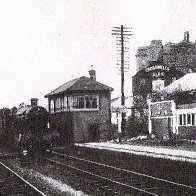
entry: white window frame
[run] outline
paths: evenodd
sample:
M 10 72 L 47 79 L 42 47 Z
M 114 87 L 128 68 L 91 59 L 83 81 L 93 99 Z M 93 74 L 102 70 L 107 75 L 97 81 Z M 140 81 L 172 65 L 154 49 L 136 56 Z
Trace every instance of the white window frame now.
M 64 111 L 95 111 L 99 110 L 99 95 L 97 94 L 89 94 L 85 95 L 77 95 L 60 97 L 60 96 L 55 99 L 51 99 L 50 102 L 50 113 L 58 113 Z M 91 107 L 89 108 L 86 107 L 86 98 L 88 97 L 92 97 L 91 101 Z M 79 108 L 79 101 L 82 97 L 84 100 L 84 108 Z M 97 107 L 95 108 L 92 107 L 93 99 L 96 98 L 97 102 L 96 100 Z M 74 102 L 76 107 L 74 108 L 73 106 Z
M 194 126 L 196 126 L 196 114 L 195 113 L 191 113 L 191 119 L 192 123 L 191 121 L 192 126 Z M 193 124 L 193 117 L 194 119 L 194 125 Z
M 55 100 L 55 112 L 61 112 L 61 97 L 57 97 Z
M 186 116 L 187 120 L 186 118 L 186 125 L 188 126 L 192 126 L 192 118 L 190 117 L 192 117 L 191 113 L 187 113 Z M 188 115 L 190 118 L 190 122 L 188 122 Z
M 196 126 L 196 113 L 190 112 L 192 113 L 180 113 L 178 116 L 178 126 L 182 127 L 182 126 Z M 182 116 L 182 124 L 180 124 L 180 116 Z M 190 121 L 188 124 L 188 115 L 190 115 Z M 193 124 L 193 117 L 194 119 L 194 125 Z M 194 114 L 194 117 L 193 116 Z
M 72 96 L 70 97 L 69 102 L 70 110 L 75 111 L 95 111 L 99 110 L 99 95 L 95 94 L 91 95 L 90 94 L 88 95 L 80 95 Z M 91 97 L 92 96 L 97 99 L 97 107 L 95 108 L 92 107 L 92 103 L 91 103 L 91 107 L 89 108 L 86 107 L 86 99 L 87 97 Z M 84 108 L 79 108 L 79 99 L 83 97 L 84 99 Z M 73 107 L 73 103 L 77 104 L 76 105 L 76 108 Z M 92 100 L 90 101 L 92 102 Z
M 50 105 L 50 113 L 54 113 L 55 103 L 54 99 L 51 99 L 49 103 Z
M 183 126 L 183 114 L 179 114 L 178 119 L 179 117 L 179 123 L 178 124 L 179 126 Z M 180 122 L 180 115 L 181 117 L 181 125 Z
M 67 96 L 63 96 L 61 100 L 62 101 L 61 106 L 62 104 L 62 111 L 67 111 L 67 101 L 68 97 Z

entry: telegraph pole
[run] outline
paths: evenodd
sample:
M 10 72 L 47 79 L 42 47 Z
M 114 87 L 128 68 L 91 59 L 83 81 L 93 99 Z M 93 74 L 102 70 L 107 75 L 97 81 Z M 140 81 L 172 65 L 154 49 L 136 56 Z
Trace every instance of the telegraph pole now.
M 120 71 L 119 69 L 121 76 L 121 129 L 122 137 L 126 136 L 125 135 L 125 125 L 126 121 L 125 119 L 126 115 L 125 108 L 125 103 L 124 84 L 124 76 L 125 70 L 126 72 L 129 67 L 129 56 L 128 58 L 129 52 L 129 47 L 126 46 L 127 43 L 129 43 L 129 36 L 133 35 L 132 34 L 132 28 L 125 27 L 122 25 L 119 27 L 113 27 L 112 31 L 112 35 L 115 35 L 116 37 L 116 46 L 117 56 L 118 58 L 120 54 L 120 59 L 117 59 L 117 68 L 119 68 L 119 64 L 120 66 Z M 120 65 L 118 62 L 118 61 L 120 61 Z

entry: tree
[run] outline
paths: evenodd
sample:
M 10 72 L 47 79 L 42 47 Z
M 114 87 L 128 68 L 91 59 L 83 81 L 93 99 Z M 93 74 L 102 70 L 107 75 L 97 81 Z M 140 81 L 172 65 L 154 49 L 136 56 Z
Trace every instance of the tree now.
M 146 119 L 144 118 L 139 118 L 134 116 L 130 116 L 127 121 L 126 126 L 126 132 L 128 137 L 134 137 L 140 135 L 145 135 L 143 134 L 147 135 L 148 133 L 148 124 Z

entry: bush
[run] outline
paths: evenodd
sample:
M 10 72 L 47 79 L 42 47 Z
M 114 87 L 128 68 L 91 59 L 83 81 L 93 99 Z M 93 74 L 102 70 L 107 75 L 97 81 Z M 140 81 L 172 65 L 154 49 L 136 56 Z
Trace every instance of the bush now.
M 148 124 L 146 119 L 140 119 L 136 117 L 132 116 L 130 116 L 127 121 L 126 126 L 126 133 L 128 137 L 135 137 L 141 135 L 147 135 L 148 133 Z
M 117 139 L 118 137 L 118 125 L 114 124 L 111 124 L 110 132 L 111 136 L 110 139 Z
M 13 148 L 15 144 L 15 139 L 13 135 L 11 134 L 7 134 L 4 132 L 0 134 L 0 147 L 7 148 Z

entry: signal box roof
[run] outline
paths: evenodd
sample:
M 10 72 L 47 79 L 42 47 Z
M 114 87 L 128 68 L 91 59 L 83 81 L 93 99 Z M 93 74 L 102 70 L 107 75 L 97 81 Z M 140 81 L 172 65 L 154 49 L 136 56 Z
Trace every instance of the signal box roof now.
M 51 96 L 59 94 L 75 92 L 88 91 L 113 91 L 114 89 L 108 86 L 98 82 L 92 79 L 88 78 L 84 76 L 81 77 L 70 81 L 69 81 L 64 84 L 60 86 L 56 89 L 46 95 L 45 94 L 45 98 L 47 98 Z

